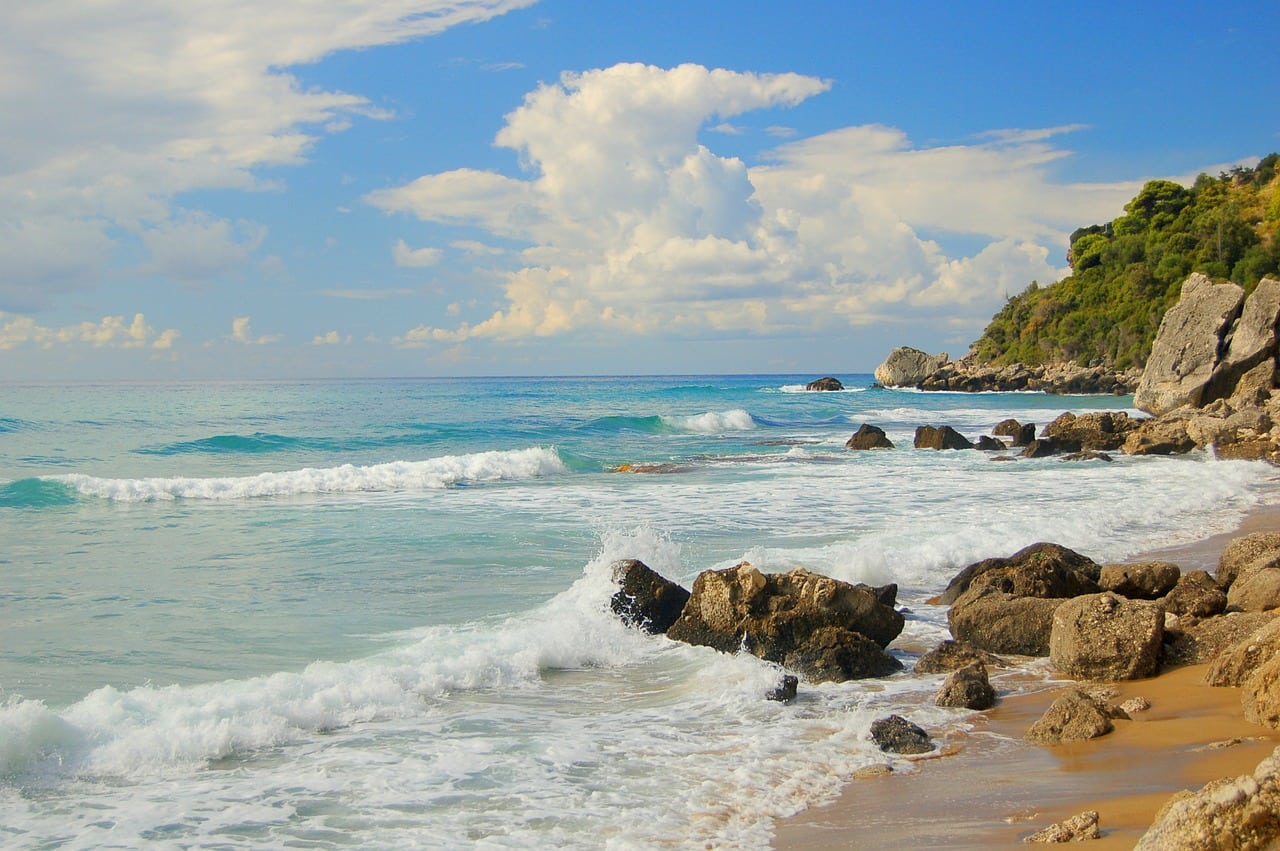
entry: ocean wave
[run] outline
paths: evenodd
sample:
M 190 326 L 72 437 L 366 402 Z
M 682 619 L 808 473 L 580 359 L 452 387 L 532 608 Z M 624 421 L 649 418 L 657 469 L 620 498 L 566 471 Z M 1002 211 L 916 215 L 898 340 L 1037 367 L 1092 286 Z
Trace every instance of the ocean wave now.
M 124 502 L 146 502 L 177 499 L 221 500 L 294 495 L 435 490 L 466 484 L 521 480 L 565 473 L 567 468 L 554 448 L 530 448 L 521 450 L 497 451 L 442 457 L 420 461 L 397 461 L 367 466 L 344 465 L 328 468 L 311 468 L 238 477 L 113 479 L 74 474 L 46 477 L 43 481 L 66 484 L 82 495 Z
M 156 447 L 147 447 L 135 450 L 136 454 L 167 456 L 195 453 L 224 454 L 250 454 L 318 448 L 333 449 L 332 442 L 259 432 L 247 435 L 227 434 L 166 444 Z
M 74 489 L 66 483 L 37 478 L 28 478 L 0 484 L 0 508 L 41 508 L 74 504 L 76 497 Z
M 805 384 L 787 384 L 777 388 L 776 392 L 785 393 L 811 393 L 820 394 L 861 393 L 866 391 L 868 387 L 844 387 L 840 390 L 828 391 L 809 390 Z
M 741 408 L 720 412 L 710 412 L 688 416 L 663 416 L 662 421 L 675 431 L 703 434 L 719 434 L 750 430 L 757 427 L 757 423 L 750 413 Z

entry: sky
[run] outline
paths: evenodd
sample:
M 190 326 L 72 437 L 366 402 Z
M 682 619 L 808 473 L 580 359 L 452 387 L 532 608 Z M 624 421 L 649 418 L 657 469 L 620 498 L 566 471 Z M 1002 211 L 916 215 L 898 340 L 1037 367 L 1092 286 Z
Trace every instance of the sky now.
M 0 381 L 272 379 L 425 376 L 870 372 L 897 345 L 961 356 L 1010 294 L 1064 277 L 1069 233 L 1116 217 L 1147 179 L 1193 180 L 1280 150 L 1280 6 L 1277 2 L 1027 3 L 520 0 L 47 0 L 3 5 L 0 16 Z

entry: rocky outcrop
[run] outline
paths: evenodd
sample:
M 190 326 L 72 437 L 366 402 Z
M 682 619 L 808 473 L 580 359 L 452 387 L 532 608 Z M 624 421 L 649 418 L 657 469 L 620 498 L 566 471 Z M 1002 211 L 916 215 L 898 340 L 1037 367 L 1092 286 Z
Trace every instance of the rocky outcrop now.
M 892 715 L 885 718 L 874 720 L 871 726 L 871 738 L 881 750 L 887 752 L 908 755 L 926 753 L 933 750 L 934 746 L 928 734 L 924 729 L 900 716 Z
M 847 449 L 856 450 L 893 449 L 894 445 L 889 439 L 881 428 L 873 425 L 864 423 L 859 428 L 849 439 L 845 445 Z
M 1070 452 L 1091 451 L 1113 451 L 1121 448 L 1129 434 L 1139 428 L 1139 421 L 1129 417 L 1128 413 L 1103 411 L 1086 413 L 1078 415 L 1068 412 L 1062 414 L 1045 426 L 1041 438 L 1049 440 L 1058 451 Z
M 733 568 L 700 573 L 679 619 L 667 631 L 668 638 L 732 653 L 744 649 L 761 658 L 783 665 L 817 682 L 884 675 L 900 668 L 900 663 L 882 650 L 903 630 L 904 617 L 893 608 L 883 605 L 872 591 L 798 568 L 786 574 L 764 574 L 745 561 Z
M 1185 405 L 1197 407 L 1213 399 L 1204 397 L 1226 350 L 1229 331 L 1240 316 L 1244 301 L 1244 290 L 1236 284 L 1216 284 L 1207 276 L 1198 273 L 1190 276 L 1183 284 L 1179 301 L 1165 313 L 1144 370 L 1142 379 L 1135 393 L 1135 407 L 1159 416 Z
M 918 449 L 950 450 L 974 449 L 974 444 L 949 426 L 936 427 L 927 425 L 917 427 L 914 439 L 914 447 Z
M 1253 774 L 1212 781 L 1196 792 L 1185 792 L 1174 795 L 1157 814 L 1154 822 L 1135 847 L 1135 851 L 1230 851 L 1271 848 L 1280 838 L 1280 747 L 1259 764 Z
M 612 597 L 610 603 L 612 611 L 626 623 L 652 634 L 664 634 L 679 617 L 690 595 L 684 588 L 660 575 L 638 560 L 629 559 L 616 562 L 612 565 L 613 578 L 620 588 Z
M 1205 676 L 1205 683 L 1210 686 L 1227 687 L 1239 687 L 1264 663 L 1280 655 L 1280 618 L 1273 618 L 1263 626 L 1221 653 L 1210 665 Z
M 1149 601 L 1129 600 L 1109 592 L 1080 596 L 1064 602 L 1054 612 L 1050 642 L 1050 660 L 1058 670 L 1076 679 L 1111 682 L 1149 677 L 1158 671 L 1164 635 L 1164 612 L 1158 604 Z
M 1263 567 L 1280 564 L 1280 532 L 1257 532 L 1233 539 L 1224 548 L 1215 572 L 1215 578 L 1221 586 L 1228 588 L 1242 575 Z
M 1025 736 L 1028 740 L 1043 744 L 1054 744 L 1092 739 L 1109 733 L 1115 728 L 1108 714 L 1089 694 L 1076 690 L 1069 690 L 1054 701 L 1048 708 L 1042 717 L 1031 726 Z
M 1200 618 L 1191 617 L 1166 619 L 1166 644 L 1162 661 L 1163 668 L 1168 669 L 1184 665 L 1213 663 L 1232 647 L 1247 638 L 1270 621 L 1275 615 L 1268 613 L 1254 613 L 1234 612 L 1219 616 Z
M 1027 445 L 1035 439 L 1036 431 L 1034 423 L 1021 424 L 1015 419 L 1006 419 L 996 424 L 992 431 L 993 436 L 1010 438 L 1010 444 L 1015 447 L 1022 447 Z
M 844 385 L 837 378 L 827 376 L 810 382 L 806 386 L 806 391 L 821 391 L 828 392 L 845 390 Z
M 916 387 L 927 378 L 935 373 L 950 360 L 946 353 L 934 356 L 910 347 L 900 347 L 893 350 L 886 359 L 874 371 L 875 381 L 886 387 Z
M 972 710 L 985 710 L 995 705 L 996 693 L 990 682 L 985 666 L 981 661 L 975 661 L 953 672 L 949 675 L 935 697 L 936 705 L 945 707 L 964 708 Z

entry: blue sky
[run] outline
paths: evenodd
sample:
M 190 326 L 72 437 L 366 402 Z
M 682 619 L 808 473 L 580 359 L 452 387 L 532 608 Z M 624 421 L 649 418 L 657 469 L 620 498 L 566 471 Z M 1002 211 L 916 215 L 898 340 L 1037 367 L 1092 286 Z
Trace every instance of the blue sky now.
M 643 4 L 517 0 L 345 0 L 262 4 L 243 0 L 53 0 L 0 10 L 0 380 L 781 372 L 844 374 L 869 371 L 897 344 L 961 355 L 1009 293 L 1063 276 L 1067 236 L 1075 227 L 1112 219 L 1148 178 L 1193 179 L 1280 149 L 1280 3 L 1133 4 L 652 2 Z

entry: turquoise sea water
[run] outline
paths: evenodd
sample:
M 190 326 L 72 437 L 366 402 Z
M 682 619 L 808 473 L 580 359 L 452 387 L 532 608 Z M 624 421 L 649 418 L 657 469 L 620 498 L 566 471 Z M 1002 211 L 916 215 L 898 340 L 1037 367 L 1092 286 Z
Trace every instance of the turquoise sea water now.
M 937 680 L 904 674 L 880 681 L 806 687 L 789 706 L 761 699 L 779 675 L 771 665 L 627 631 L 608 612 L 611 561 L 634 556 L 687 586 L 700 571 L 749 560 L 767 572 L 802 566 L 851 581 L 899 582 L 909 624 L 892 649 L 907 664 L 946 635 L 945 613 L 924 604 L 964 564 L 1045 539 L 1105 561 L 1231 528 L 1248 508 L 1275 499 L 1274 467 L 1205 456 L 1065 463 L 1057 459 L 995 463 L 984 453 L 911 450 L 915 426 L 950 424 L 973 438 L 1008 416 L 1043 424 L 1064 410 L 1127 409 L 1129 398 L 927 394 L 872 388 L 870 375 L 842 376 L 847 392 L 804 393 L 805 375 L 263 383 L 0 385 L 0 845 L 37 848 L 162 847 L 767 847 L 775 819 L 831 798 L 857 768 L 887 759 L 866 743 L 870 721 L 893 710 L 939 732 L 965 725 L 967 713 L 930 706 Z M 843 443 L 862 421 L 885 427 L 897 451 L 852 454 Z

